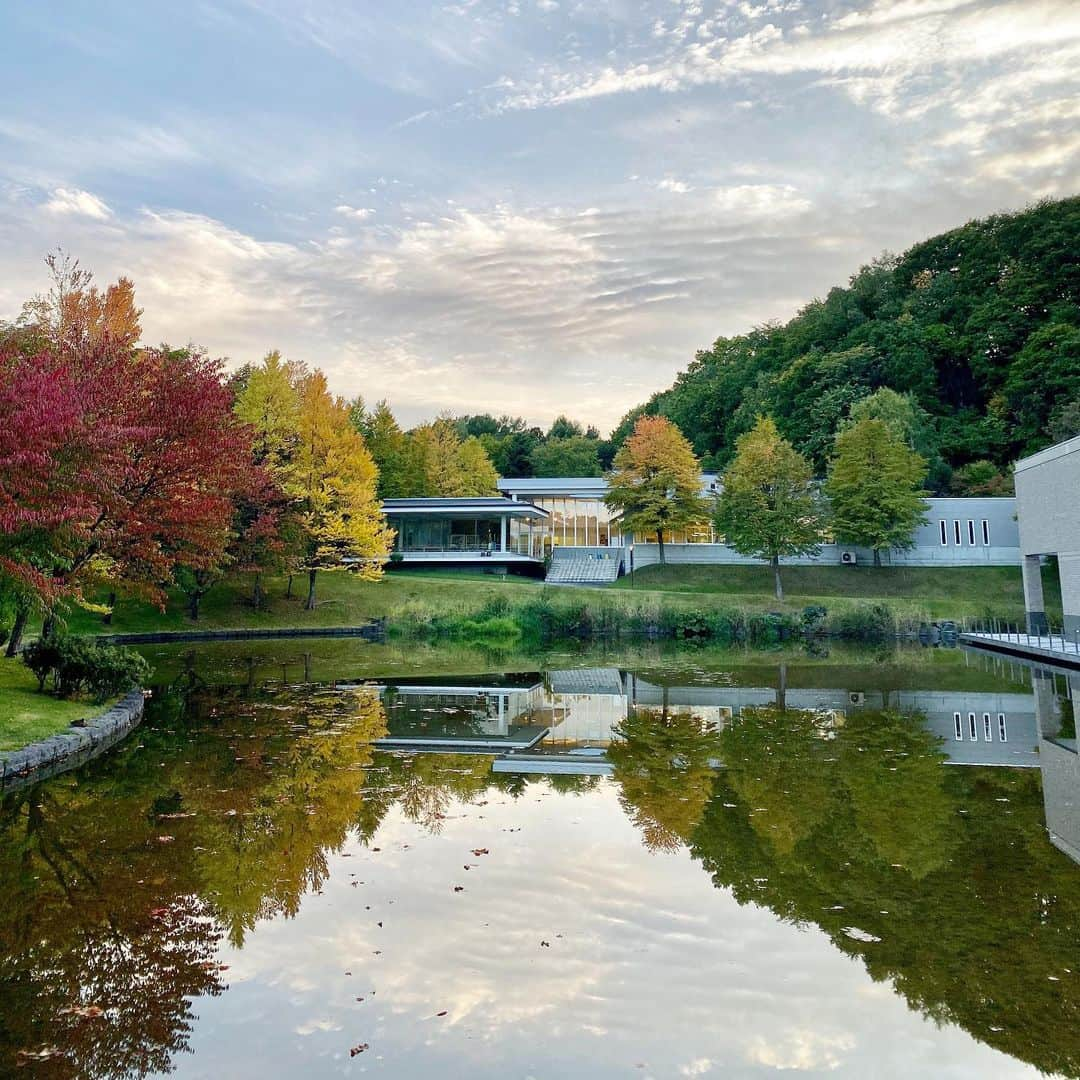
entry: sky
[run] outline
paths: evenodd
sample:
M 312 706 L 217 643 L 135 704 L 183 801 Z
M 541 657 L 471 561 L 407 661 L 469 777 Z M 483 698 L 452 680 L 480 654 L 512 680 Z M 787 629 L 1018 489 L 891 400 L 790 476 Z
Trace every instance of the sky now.
M 872 259 L 978 216 L 1080 191 L 1080 4 L 1073 0 L 773 0 L 708 3 L 703 0 L 367 0 L 191 0 L 187 3 L 38 3 L 8 0 L 0 14 L 0 318 L 14 318 L 25 298 L 47 287 L 42 257 L 60 244 L 104 283 L 124 274 L 134 279 L 147 342 L 198 343 L 233 366 L 259 360 L 270 348 L 325 369 L 334 392 L 389 402 L 407 425 L 447 411 L 509 413 L 546 426 L 561 411 L 606 430 L 687 366 L 697 349 L 770 320 L 784 320 Z

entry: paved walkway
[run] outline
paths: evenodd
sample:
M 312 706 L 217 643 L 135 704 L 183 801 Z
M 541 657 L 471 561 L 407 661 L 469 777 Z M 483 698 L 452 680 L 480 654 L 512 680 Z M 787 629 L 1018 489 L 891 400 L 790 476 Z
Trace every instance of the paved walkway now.
M 961 643 L 1034 660 L 1044 660 L 1070 667 L 1080 668 L 1080 637 L 1073 639 L 1057 634 L 1031 634 L 1021 631 L 1002 633 L 972 631 L 959 634 L 959 639 Z

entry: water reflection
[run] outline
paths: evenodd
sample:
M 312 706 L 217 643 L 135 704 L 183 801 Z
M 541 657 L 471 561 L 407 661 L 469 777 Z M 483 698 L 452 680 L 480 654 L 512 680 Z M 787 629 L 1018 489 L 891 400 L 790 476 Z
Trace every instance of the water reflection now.
M 753 669 L 631 670 L 609 667 L 389 679 L 335 685 L 260 679 L 252 666 L 231 682 L 192 667 L 157 693 L 148 725 L 117 752 L 69 776 L 16 793 L 0 804 L 0 1075 L 118 1077 L 188 1070 L 193 1075 L 234 1075 L 197 1051 L 202 1020 L 247 956 L 260 957 L 260 935 L 293 920 L 312 961 L 290 969 L 290 985 L 246 972 L 273 1011 L 298 998 L 297 979 L 334 1004 L 311 1031 L 336 1031 L 364 990 L 337 999 L 315 959 L 323 930 L 301 916 L 325 892 L 337 911 L 350 898 L 358 914 L 438 889 L 417 932 L 430 935 L 454 890 L 489 889 L 474 915 L 476 934 L 502 914 L 515 949 L 559 946 L 554 931 L 533 932 L 546 892 L 566 892 L 607 929 L 576 947 L 584 965 L 562 971 L 576 990 L 566 1011 L 550 1003 L 537 1012 L 563 1031 L 561 1075 L 622 1073 L 634 1059 L 594 1058 L 580 1026 L 582 1001 L 604 1001 L 595 981 L 610 949 L 670 952 L 668 939 L 642 917 L 629 929 L 630 893 L 599 867 L 624 875 L 630 892 L 655 890 L 676 921 L 692 917 L 687 867 L 701 866 L 724 899 L 775 921 L 753 924 L 763 955 L 794 928 L 816 929 L 914 1012 L 1045 1071 L 1080 1076 L 1080 998 L 1075 948 L 1080 922 L 1080 871 L 1060 854 L 1080 852 L 1073 678 L 1037 669 L 1026 684 L 978 673 L 935 674 L 938 690 L 888 685 L 851 669 L 762 664 Z M 809 1071 L 869 1067 L 854 1035 L 818 1033 L 787 1045 L 773 1014 L 788 1002 L 785 975 L 762 976 L 766 995 L 746 1024 L 772 1023 L 776 1034 L 740 1048 L 757 1071 L 810 1062 Z M 643 1058 L 670 1038 L 711 1043 L 733 1025 L 718 1000 L 727 977 L 702 970 L 699 984 L 670 998 L 672 1035 L 650 1031 L 649 1005 L 628 1017 Z M 453 985 L 483 959 L 409 950 L 407 934 L 395 961 L 400 1013 L 425 978 Z M 482 877 L 486 847 L 445 854 L 467 826 L 520 846 L 522 865 L 513 879 Z M 384 1019 L 393 1075 L 460 1074 Z M 485 1002 L 509 994 L 508 973 L 535 1005 L 552 992 L 518 956 L 484 938 L 498 960 Z M 462 1074 L 551 1073 L 554 1051 L 510 1042 L 498 1069 L 475 1062 Z M 729 942 L 729 922 L 699 923 L 695 948 L 707 952 Z M 622 847 L 608 810 L 616 802 L 648 861 Z M 521 821 L 545 823 L 526 845 L 516 837 Z M 426 855 L 406 869 L 406 851 L 423 843 Z M 846 1011 L 872 1008 L 866 995 L 845 1002 Z M 687 1052 L 682 1066 L 703 1069 L 706 1057 Z M 264 1074 L 276 1065 L 250 1048 Z M 631 1009 L 629 994 L 619 994 L 616 1012 Z

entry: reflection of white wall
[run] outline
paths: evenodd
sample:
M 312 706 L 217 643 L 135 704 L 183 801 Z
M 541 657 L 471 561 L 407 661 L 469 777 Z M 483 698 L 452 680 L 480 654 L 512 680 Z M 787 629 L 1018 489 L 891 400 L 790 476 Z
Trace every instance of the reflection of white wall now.
M 555 693 L 552 697 L 552 731 L 544 743 L 556 745 L 577 744 L 606 744 L 611 740 L 613 729 L 627 717 L 627 698 L 623 694 Z

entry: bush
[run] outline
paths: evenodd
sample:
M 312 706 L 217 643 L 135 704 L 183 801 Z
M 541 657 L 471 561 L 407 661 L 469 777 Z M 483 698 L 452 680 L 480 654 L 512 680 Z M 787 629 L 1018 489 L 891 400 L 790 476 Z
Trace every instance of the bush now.
M 37 679 L 39 692 L 43 692 L 46 680 L 55 671 L 59 664 L 60 654 L 60 639 L 52 637 L 47 639 L 38 639 L 33 641 L 26 646 L 22 653 L 23 662 L 33 673 Z
M 860 640 L 879 640 L 896 635 L 897 623 L 895 615 L 887 605 L 875 604 L 851 609 L 840 614 L 836 619 L 835 630 L 841 638 Z
M 141 684 L 150 674 L 149 664 L 140 654 L 128 648 L 104 645 L 85 638 L 58 636 L 33 642 L 24 650 L 23 659 L 38 679 L 39 690 L 44 691 L 46 681 L 51 676 L 55 693 L 62 698 L 73 698 L 84 693 L 100 704 Z

